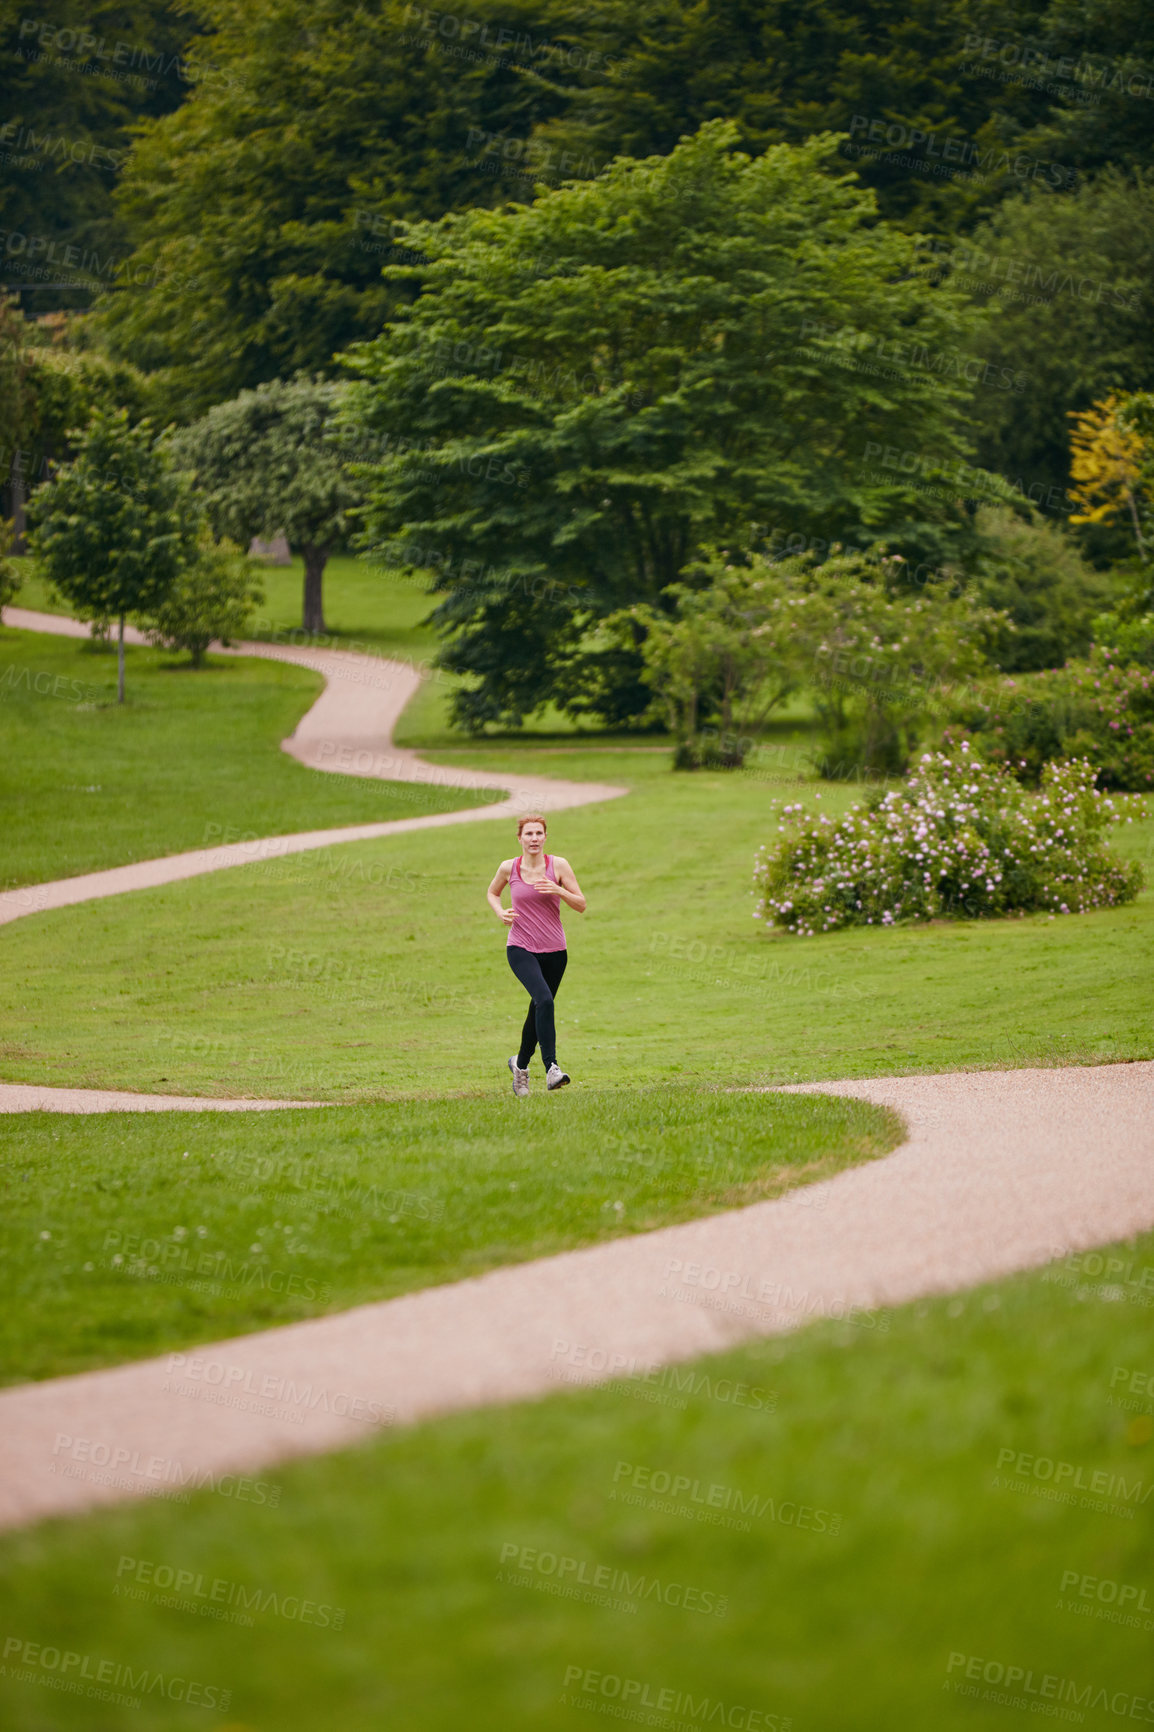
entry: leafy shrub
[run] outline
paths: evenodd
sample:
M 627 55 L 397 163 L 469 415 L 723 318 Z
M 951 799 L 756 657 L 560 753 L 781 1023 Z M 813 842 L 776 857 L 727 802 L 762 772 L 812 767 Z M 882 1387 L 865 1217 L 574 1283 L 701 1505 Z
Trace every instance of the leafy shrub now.
M 6 557 L 14 539 L 13 526 L 11 521 L 0 520 L 0 612 L 13 601 L 22 586 L 23 577 L 18 561 Z
M 1096 608 L 1108 604 L 1111 584 L 1084 561 L 1072 541 L 1054 524 L 1024 519 L 1008 508 L 985 506 L 977 513 L 977 525 L 985 550 L 978 563 L 977 590 L 985 604 L 1005 612 L 1006 623 L 989 645 L 991 659 L 1002 672 L 1015 673 L 1062 666 L 1070 657 L 1087 654 L 1091 639 L 1091 616 Z
M 806 813 L 800 803 L 783 807 L 782 841 L 760 849 L 755 865 L 756 917 L 801 937 L 854 925 L 941 918 L 984 918 L 1038 910 L 1067 914 L 1133 900 L 1143 884 L 1141 866 L 1117 861 L 1102 838 L 1106 828 L 1124 817 L 1115 802 L 1099 793 L 1091 764 L 1073 761 L 1045 766 L 1042 794 L 1032 795 L 1004 767 L 988 764 L 964 741 L 956 755 L 926 754 L 901 790 L 870 796 L 837 821 Z
M 640 604 L 610 617 L 610 630 L 641 635 L 642 678 L 655 695 L 650 714 L 663 715 L 678 742 L 674 768 L 739 767 L 769 713 L 797 688 L 805 687 L 811 694 L 821 730 L 815 759 L 821 764 L 858 765 L 865 772 L 904 772 L 938 705 L 942 685 L 989 671 L 982 649 L 989 633 L 1006 629 L 1005 617 L 958 592 L 949 579 L 935 579 L 915 594 L 904 585 L 901 557 L 879 558 L 836 549 L 822 565 L 806 555 L 773 561 L 762 554 L 713 556 L 693 569 L 705 586 L 668 585 L 675 613 Z
M 242 635 L 252 610 L 264 602 L 264 590 L 238 547 L 226 540 L 216 543 L 209 536 L 202 540 L 198 559 L 179 575 L 164 600 L 145 619 L 149 641 L 188 651 L 194 667 L 199 667 L 210 644 L 216 639 L 226 645 Z
M 944 743 L 951 750 L 963 736 L 976 737 L 983 755 L 993 762 L 1007 764 L 1020 779 L 1037 785 L 1047 762 L 1068 757 L 1085 757 L 1094 766 L 1103 789 L 1142 791 L 1154 788 L 1154 671 L 1137 665 L 1122 666 L 1101 652 L 1087 662 L 1072 663 L 1065 668 L 1001 680 L 956 705 L 954 723 L 945 730 Z
M 1100 653 L 1116 663 L 1154 668 L 1154 614 L 1144 614 L 1127 620 L 1116 613 L 1098 615 L 1092 622 L 1094 641 Z

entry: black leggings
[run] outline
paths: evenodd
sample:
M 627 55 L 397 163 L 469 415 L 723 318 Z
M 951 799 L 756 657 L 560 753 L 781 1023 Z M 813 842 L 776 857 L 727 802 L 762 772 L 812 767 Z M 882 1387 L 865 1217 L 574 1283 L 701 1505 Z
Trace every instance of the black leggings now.
M 556 1061 L 556 1041 L 554 1011 L 554 999 L 567 965 L 567 950 L 539 953 L 529 951 L 519 946 L 507 945 L 507 957 L 512 971 L 531 996 L 531 1002 L 522 1032 L 517 1062 L 519 1068 L 526 1069 L 539 1042 L 546 1071 Z

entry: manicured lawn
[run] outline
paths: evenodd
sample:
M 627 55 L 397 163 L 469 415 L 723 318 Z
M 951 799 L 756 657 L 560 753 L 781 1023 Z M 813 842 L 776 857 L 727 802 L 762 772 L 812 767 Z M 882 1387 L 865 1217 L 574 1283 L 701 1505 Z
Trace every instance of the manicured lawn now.
M 1154 1458 L 1149 1399 L 1123 1396 L 1118 1373 L 1149 1368 L 1149 1296 L 1141 1275 L 1154 1264 L 1154 1236 L 1121 1251 L 1131 1270 L 1103 1285 L 1100 1262 L 1021 1278 L 885 1314 L 888 1331 L 825 1324 L 637 1383 L 455 1417 L 332 1456 L 263 1471 L 261 1504 L 203 1490 L 185 1504 L 151 1501 L 0 1538 L 0 1602 L 13 1646 L 0 1687 L 4 1724 L 20 1731 L 246 1727 L 251 1732 L 379 1732 L 383 1726 L 435 1732 L 579 1729 L 597 1709 L 663 1703 L 671 1723 L 875 1732 L 947 1732 L 1024 1725 L 1035 1707 L 1058 1708 L 1087 1728 L 1148 1722 L 1154 1680 L 1149 1641 Z M 186 1679 L 233 1693 L 227 1712 L 188 1708 L 145 1693 L 141 1709 L 97 1704 L 37 1684 L 60 1675 L 62 1652 Z M 557 1595 L 576 1580 L 595 1585 L 610 1605 Z M 1021 1710 L 997 1704 L 996 1690 L 1011 1667 Z M 220 1622 L 213 1607 L 252 1624 Z
M 419 585 L 396 574 L 378 572 L 358 557 L 333 556 L 326 567 L 324 593 L 329 634 L 341 639 L 360 638 L 387 653 L 398 650 L 435 647 L 435 636 L 418 625 L 434 604 Z M 304 565 L 298 557 L 289 567 L 274 567 L 253 562 L 265 591 L 265 604 L 252 615 L 251 636 L 264 638 L 276 631 L 300 632 Z M 53 595 L 30 558 L 18 562 L 24 578 L 13 605 L 24 608 L 66 614 L 72 611 L 67 603 Z
M 1154 1050 L 1149 985 L 1154 954 L 1154 899 L 1086 915 L 830 934 L 810 941 L 766 935 L 750 916 L 753 851 L 773 832 L 772 798 L 797 798 L 798 784 L 722 773 L 672 775 L 662 754 L 537 749 L 514 758 L 498 749 L 473 756 L 487 767 L 529 762 L 545 772 L 632 786 L 627 798 L 554 816 L 550 844 L 574 862 L 590 911 L 566 917 L 571 960 L 558 1003 L 561 1058 L 580 1086 L 623 1087 L 673 1080 L 747 1084 L 890 1072 L 1148 1057 Z M 0 1079 L 325 1100 L 503 1092 L 525 1000 L 503 957 L 504 934 L 483 900 L 495 864 L 516 845 L 512 824 L 480 822 L 241 868 L 176 886 L 25 918 L 0 932 L 0 950 L 10 988 L 0 1012 Z M 1141 853 L 1150 846 L 1150 822 L 1122 828 L 1118 846 Z M 838 811 L 854 790 L 820 789 L 827 810 Z
M 730 1208 L 821 1178 L 892 1149 L 902 1136 L 897 1117 L 862 1102 L 745 1095 L 684 1087 L 495 1098 L 245 1115 L 122 1115 L 68 1121 L 50 1113 L 0 1119 L 0 1246 L 7 1302 L 0 1313 L 0 1381 L 59 1375 L 349 1307 L 580 1245 Z
M 219 656 L 197 672 L 171 654 L 142 647 L 127 650 L 127 705 L 116 705 L 116 654 L 80 640 L 0 629 L 0 803 L 5 813 L 0 888 L 42 881 L 205 846 L 212 842 L 403 817 L 475 805 L 476 797 L 308 770 L 279 748 L 324 686 L 319 674 L 283 663 Z

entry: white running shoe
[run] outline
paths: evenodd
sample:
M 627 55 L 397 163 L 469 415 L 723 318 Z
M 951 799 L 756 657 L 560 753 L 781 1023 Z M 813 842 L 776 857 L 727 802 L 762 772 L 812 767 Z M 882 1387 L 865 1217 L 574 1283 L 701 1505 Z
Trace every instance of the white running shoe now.
M 571 1080 L 568 1074 L 563 1071 L 555 1062 L 549 1067 L 546 1078 L 547 1090 L 552 1091 L 569 1084 Z
M 519 1097 L 529 1096 L 530 1088 L 530 1077 L 528 1068 L 522 1069 L 516 1064 L 516 1055 L 512 1055 L 508 1060 L 508 1067 L 512 1074 L 512 1082 L 513 1092 Z

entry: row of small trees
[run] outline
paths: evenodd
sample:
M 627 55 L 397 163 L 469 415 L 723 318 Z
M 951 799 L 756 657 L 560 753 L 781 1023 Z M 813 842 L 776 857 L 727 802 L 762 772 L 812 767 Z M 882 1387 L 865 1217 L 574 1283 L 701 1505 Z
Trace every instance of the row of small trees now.
M 157 440 L 147 419 L 132 422 L 126 409 L 96 408 L 85 430 L 74 433 L 75 455 L 39 488 L 28 505 L 29 545 L 49 583 L 100 633 L 114 620 L 118 626 L 118 701 L 124 702 L 124 630 L 129 616 L 143 622 L 153 640 L 186 650 L 199 666 L 211 641 L 231 642 L 264 597 L 241 548 L 253 536 L 284 531 L 305 557 L 304 620 L 309 630 L 324 630 L 323 569 L 335 540 L 346 533 L 346 513 L 357 494 L 341 451 L 325 437 L 338 387 L 304 379 L 272 383 L 219 406 L 197 423 Z M 0 605 L 15 592 L 11 575 Z

